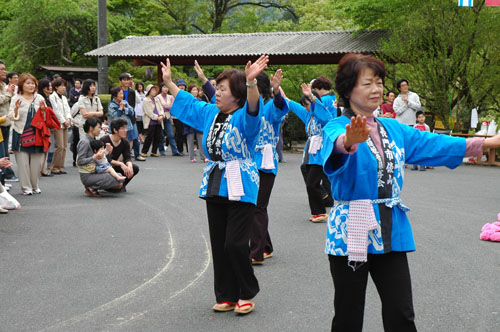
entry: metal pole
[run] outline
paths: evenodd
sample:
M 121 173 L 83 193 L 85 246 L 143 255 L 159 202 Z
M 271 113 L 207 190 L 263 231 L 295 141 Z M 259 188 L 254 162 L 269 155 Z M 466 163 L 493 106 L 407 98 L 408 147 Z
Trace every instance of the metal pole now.
M 98 0 L 98 48 L 102 47 L 107 45 L 107 9 L 106 0 Z M 98 94 L 109 94 L 108 81 L 108 57 L 98 57 Z

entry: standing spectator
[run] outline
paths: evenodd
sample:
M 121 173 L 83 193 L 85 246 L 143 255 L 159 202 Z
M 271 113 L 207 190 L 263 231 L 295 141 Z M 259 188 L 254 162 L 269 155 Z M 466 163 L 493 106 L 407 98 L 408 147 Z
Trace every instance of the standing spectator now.
M 12 78 L 8 80 L 8 84 L 5 84 L 4 80 L 6 79 L 6 67 L 4 62 L 0 60 L 0 117 L 4 117 L 8 115 L 9 111 L 9 106 L 12 98 L 16 92 L 17 88 L 17 80 L 13 78 L 18 74 L 12 76 Z M 0 156 L 5 157 L 9 155 L 9 144 L 11 123 L 8 117 L 5 122 L 0 125 L 1 133 L 3 137 L 3 141 L 0 145 Z M 5 168 L 4 173 L 4 177 L 5 181 L 10 181 L 14 182 L 18 180 L 11 166 Z
M 18 90 L 18 84 L 19 76 L 17 72 L 9 72 L 7 75 L 7 82 L 6 80 L 7 85 L 11 84 L 15 85 L 15 89 L 14 94 L 17 94 Z
M 51 108 L 46 106 L 44 98 L 36 93 L 38 82 L 35 77 L 30 74 L 22 74 L 19 79 L 19 94 L 12 98 L 8 117 L 11 121 L 13 129 L 12 148 L 15 154 L 18 169 L 19 181 L 24 195 L 40 194 L 39 181 L 40 176 L 44 159 L 44 152 L 48 149 L 50 133 L 47 128 L 56 128 L 61 126 Z M 35 136 L 37 132 L 42 132 L 42 137 Z
M 158 86 L 148 85 L 146 92 L 146 97 L 143 104 L 143 115 L 144 127 L 147 132 L 145 141 L 142 150 L 142 156 L 146 157 L 149 149 L 152 143 L 151 157 L 158 157 L 158 145 L 160 144 L 161 134 L 163 127 L 164 112 L 161 103 L 156 97 L 159 89 Z
M 144 83 L 139 81 L 136 85 L 136 99 L 135 110 L 136 122 L 138 130 L 139 138 L 140 143 L 144 143 L 144 137 L 145 131 L 144 133 L 143 118 L 143 101 L 146 97 Z
M 413 127 L 416 129 L 420 131 L 423 131 L 430 132 L 430 128 L 429 127 L 425 122 L 426 119 L 425 114 L 423 111 L 417 111 L 416 115 L 417 119 L 417 124 Z M 423 165 L 420 165 L 420 171 L 425 171 L 426 169 L 427 168 Z M 413 165 L 412 170 L 418 170 L 418 165 Z
M 416 124 L 416 112 L 421 109 L 421 105 L 419 97 L 416 93 L 409 91 L 409 85 L 408 80 L 404 79 L 400 79 L 397 83 L 397 87 L 400 93 L 394 101 L 393 107 L 396 114 L 396 119 L 401 123 L 407 124 L 412 127 Z
M 183 156 L 185 155 L 183 153 L 184 149 L 184 143 L 186 140 L 186 138 L 184 134 L 184 124 L 179 120 L 175 117 L 173 117 L 173 119 L 175 130 L 175 136 L 176 146 L 178 151 L 178 155 Z M 180 90 L 184 90 L 184 92 L 187 88 L 187 85 L 185 81 L 181 79 L 177 81 L 177 86 Z
M 382 113 L 383 111 L 382 117 L 391 118 L 396 118 L 396 114 L 393 107 L 393 104 L 396 96 L 394 91 L 390 90 L 386 93 L 387 101 L 387 102 L 381 105 Z
M 87 134 L 86 133 L 83 128 L 85 121 L 90 118 L 97 117 L 102 117 L 104 113 L 102 105 L 100 99 L 96 94 L 96 85 L 95 81 L 91 79 L 86 79 L 83 83 L 80 96 L 78 100 L 78 108 L 83 120 L 79 124 L 79 133 L 80 139 Z M 89 146 L 90 152 L 91 150 Z
M 126 192 L 126 185 L 139 173 L 139 167 L 131 162 L 130 144 L 127 140 L 127 121 L 118 117 L 117 119 L 110 121 L 110 128 L 111 134 L 103 137 L 100 140 L 106 144 L 110 144 L 112 147 L 112 152 L 106 156 L 109 162 L 113 167 L 116 172 L 126 177 L 126 178 L 120 191 Z
M 127 134 L 128 142 L 130 143 L 132 149 L 133 139 L 138 138 L 137 131 L 137 127 L 134 131 L 134 126 L 132 123 L 132 115 L 135 119 L 134 109 L 130 105 L 124 98 L 124 90 L 120 87 L 116 87 L 111 89 L 111 95 L 112 99 L 108 106 L 108 114 L 107 112 L 109 123 L 114 119 L 119 118 L 123 119 L 127 124 Z M 144 161 L 146 159 L 139 155 L 136 160 L 140 161 Z
M 77 78 L 75 81 L 74 87 L 70 89 L 69 94 L 69 98 L 68 103 L 71 109 L 72 106 L 73 107 L 74 104 L 77 103 L 81 92 L 82 84 L 82 80 Z
M 160 93 L 155 97 L 160 103 L 162 105 L 165 117 L 164 116 L 163 123 L 164 129 L 161 134 L 160 145 L 160 154 L 165 156 L 164 142 L 164 138 L 166 134 L 166 136 L 173 156 L 183 156 L 183 153 L 179 152 L 174 134 L 173 126 L 172 122 L 176 120 L 171 116 L 170 111 L 174 101 L 174 97 L 168 93 L 168 88 L 163 81 L 160 85 Z
M 146 161 L 140 154 L 140 148 L 139 135 L 137 127 L 135 114 L 134 109 L 136 105 L 136 95 L 135 91 L 132 87 L 133 83 L 132 78 L 134 77 L 128 73 L 122 73 L 119 77 L 120 82 L 122 91 L 124 95 L 123 100 L 127 101 L 132 108 L 132 114 L 126 114 L 129 118 L 131 123 L 131 127 L 127 134 L 128 139 L 132 146 L 134 152 L 134 156 L 137 161 Z M 108 120 L 111 122 L 111 118 Z
M 54 129 L 53 134 L 55 141 L 55 150 L 53 160 L 49 167 L 52 174 L 66 174 L 64 167 L 64 163 L 67 149 L 68 139 L 68 128 L 70 127 L 71 119 L 71 114 L 69 105 L 65 95 L 66 89 L 65 82 L 61 77 L 54 82 L 54 91 L 49 98 L 53 109 L 61 125 L 61 129 Z
M 74 87 L 70 89 L 69 96 L 69 100 L 68 102 L 71 109 L 71 117 L 72 115 L 71 124 L 71 135 L 72 133 L 70 150 L 72 151 L 73 157 L 73 166 L 76 167 L 77 147 L 79 140 L 79 124 L 82 119 L 82 117 L 77 106 L 75 106 L 78 102 L 81 92 L 82 85 L 83 83 L 81 79 L 76 79 Z
M 198 143 L 198 150 L 200 154 L 200 160 L 205 161 L 203 162 L 208 162 L 208 160 L 204 154 L 201 142 L 203 138 L 203 133 L 185 124 L 184 125 L 184 133 L 186 136 L 189 155 L 190 161 L 194 163 L 197 161 L 195 157 L 196 155 L 194 149 L 194 140 L 196 134 L 196 139 Z M 191 93 L 197 100 L 202 100 L 199 96 L 199 91 L 203 92 L 203 90 L 194 84 L 190 84 L 188 87 L 187 92 Z
M 44 98 L 46 106 L 53 108 L 50 100 L 50 96 L 53 91 L 52 82 L 47 78 L 42 78 L 38 83 L 38 94 Z M 49 149 L 45 153 L 41 171 L 41 175 L 45 177 L 49 177 L 53 176 L 51 172 L 46 167 L 46 165 L 50 165 L 52 161 L 55 148 L 55 141 L 53 135 L 51 135 L 50 140 L 51 143 Z

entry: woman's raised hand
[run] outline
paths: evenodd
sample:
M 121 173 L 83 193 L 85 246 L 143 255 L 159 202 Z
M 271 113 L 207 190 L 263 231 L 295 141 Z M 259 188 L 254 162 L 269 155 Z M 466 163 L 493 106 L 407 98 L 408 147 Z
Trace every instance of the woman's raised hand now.
M 161 63 L 162 69 L 162 76 L 163 80 L 166 84 L 172 82 L 172 78 L 170 61 L 167 57 L 166 62 L 166 64 L 165 65 L 162 61 Z
M 302 82 L 301 87 L 302 91 L 305 96 L 311 99 L 312 99 L 313 96 L 311 86 L 309 84 L 303 83 Z
M 248 62 L 245 69 L 245 74 L 248 82 L 249 81 L 254 81 L 259 74 L 267 67 L 267 63 L 269 62 L 269 58 L 267 55 L 263 55 L 252 64 L 250 60 Z
M 45 112 L 46 105 L 44 100 L 41 100 L 39 105 L 41 110 L 43 111 L 41 112 Z
M 351 123 L 346 125 L 346 132 L 344 142 L 344 147 L 347 149 L 356 144 L 361 143 L 367 140 L 371 129 L 366 126 L 367 121 L 365 116 L 358 115 L 355 117 L 351 117 Z
M 276 95 L 279 91 L 283 76 L 282 74 L 282 70 L 280 69 L 278 69 L 273 76 L 272 74 L 271 77 L 271 85 L 273 88 L 274 95 L 275 93 Z
M 195 70 L 197 73 L 199 79 L 201 80 L 202 84 L 205 84 L 208 80 L 199 64 L 198 63 L 196 59 L 194 62 L 194 66 Z

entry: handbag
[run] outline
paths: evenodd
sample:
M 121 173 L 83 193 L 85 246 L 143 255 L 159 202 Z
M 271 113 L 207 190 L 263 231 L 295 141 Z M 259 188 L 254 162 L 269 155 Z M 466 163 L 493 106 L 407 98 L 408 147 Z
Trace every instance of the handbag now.
M 27 128 L 27 130 L 26 128 L 20 136 L 21 142 L 21 146 L 25 148 L 34 146 L 35 144 L 36 135 L 35 134 L 35 128 L 31 127 Z
M 20 135 L 21 147 L 27 148 L 35 145 L 36 136 L 35 133 L 35 128 L 31 126 L 29 127 L 24 129 L 23 133 Z M 30 112 L 32 117 L 34 116 L 34 99 L 31 105 L 30 105 L 28 113 L 29 112 Z

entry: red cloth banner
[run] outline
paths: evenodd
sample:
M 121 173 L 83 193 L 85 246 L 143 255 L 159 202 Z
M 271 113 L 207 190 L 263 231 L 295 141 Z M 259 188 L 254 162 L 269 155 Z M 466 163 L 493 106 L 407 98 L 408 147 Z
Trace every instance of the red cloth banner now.
M 500 6 L 500 0 L 486 0 L 486 6 Z

